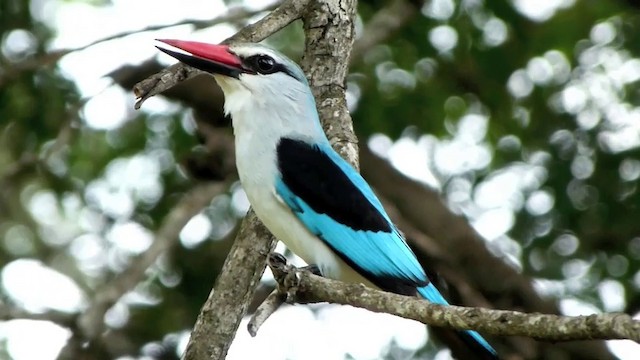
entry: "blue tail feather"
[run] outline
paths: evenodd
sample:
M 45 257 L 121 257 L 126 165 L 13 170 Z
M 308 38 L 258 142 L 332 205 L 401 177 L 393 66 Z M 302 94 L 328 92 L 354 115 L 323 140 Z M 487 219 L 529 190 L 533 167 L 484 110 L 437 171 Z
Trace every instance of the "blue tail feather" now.
M 442 295 L 432 283 L 430 283 L 426 286 L 417 289 L 419 294 L 424 298 L 429 301 L 436 304 L 443 305 L 450 305 Z M 483 349 L 491 356 L 497 359 L 497 353 L 493 347 L 478 333 L 472 330 L 465 330 L 460 332 L 461 336 L 463 334 L 469 337 L 478 345 Z

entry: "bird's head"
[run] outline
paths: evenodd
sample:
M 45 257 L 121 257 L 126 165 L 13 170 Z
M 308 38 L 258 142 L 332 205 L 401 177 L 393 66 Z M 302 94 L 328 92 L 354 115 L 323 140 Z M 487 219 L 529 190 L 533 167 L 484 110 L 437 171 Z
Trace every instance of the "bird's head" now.
M 234 127 L 240 122 L 248 124 L 238 124 L 255 127 L 261 125 L 276 126 L 279 122 L 282 128 L 297 129 L 303 133 L 322 131 L 320 127 L 313 97 L 303 72 L 296 63 L 280 53 L 263 45 L 251 43 L 243 43 L 228 45 L 220 45 L 178 40 L 157 40 L 186 52 L 178 52 L 163 48 L 158 48 L 169 55 L 190 66 L 212 74 L 225 94 L 225 112 L 231 115 L 234 120 Z M 271 124 L 256 123 L 268 120 Z M 306 125 L 306 129 L 301 127 Z

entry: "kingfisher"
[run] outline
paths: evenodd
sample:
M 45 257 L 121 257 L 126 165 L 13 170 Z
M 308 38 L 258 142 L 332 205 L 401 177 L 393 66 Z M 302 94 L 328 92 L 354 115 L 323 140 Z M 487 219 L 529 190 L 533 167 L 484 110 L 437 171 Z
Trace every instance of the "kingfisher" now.
M 386 291 L 411 296 L 419 296 L 435 304 L 450 305 L 428 277 L 401 233 L 392 222 L 379 200 L 363 177 L 333 149 L 322 128 L 310 87 L 301 68 L 293 61 L 270 47 L 253 43 L 241 43 L 222 45 L 189 41 L 164 39 L 159 41 L 182 51 L 158 47 L 162 51 L 188 65 L 212 75 L 224 93 L 224 112 L 231 116 L 235 141 L 236 163 L 241 184 L 255 213 L 276 238 L 284 242 L 290 250 L 309 264 L 315 265 L 323 276 L 347 282 L 359 283 Z M 496 350 L 479 334 L 471 329 L 457 332 L 477 359 L 498 359 Z

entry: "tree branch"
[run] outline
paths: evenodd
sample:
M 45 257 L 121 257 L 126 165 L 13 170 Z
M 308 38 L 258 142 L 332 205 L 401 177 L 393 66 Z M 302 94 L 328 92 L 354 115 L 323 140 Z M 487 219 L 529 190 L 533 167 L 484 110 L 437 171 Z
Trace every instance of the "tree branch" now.
M 335 149 L 348 161 L 358 169 L 358 155 L 357 138 L 354 133 L 352 121 L 346 103 L 345 95 L 346 79 L 351 51 L 355 37 L 354 22 L 357 4 L 356 0 L 328 0 L 324 1 L 311 1 L 308 10 L 303 17 L 305 34 L 305 52 L 300 65 L 307 75 L 315 98 L 319 115 L 328 138 Z
M 317 276 L 307 271 L 302 271 L 282 261 L 282 257 L 271 256 L 269 264 L 275 270 L 274 275 L 279 284 L 280 295 L 286 298 L 287 302 L 308 303 L 328 302 L 337 304 L 350 305 L 376 312 L 382 312 L 421 322 L 428 325 L 463 330 L 472 329 L 488 334 L 503 336 L 522 336 L 549 341 L 560 341 L 602 339 L 628 339 L 640 343 L 640 321 L 632 319 L 628 314 L 606 314 L 571 317 L 541 314 L 528 314 L 519 312 L 432 304 L 422 299 L 394 294 L 373 289 L 361 284 L 350 284 Z

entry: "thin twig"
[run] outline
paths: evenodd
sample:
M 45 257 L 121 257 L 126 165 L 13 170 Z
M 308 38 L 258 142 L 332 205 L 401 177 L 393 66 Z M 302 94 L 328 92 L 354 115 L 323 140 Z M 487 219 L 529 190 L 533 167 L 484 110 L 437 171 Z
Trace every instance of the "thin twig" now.
M 269 317 L 279 309 L 279 307 L 285 303 L 286 296 L 285 296 L 277 289 L 272 292 L 268 296 L 255 311 L 250 320 L 247 326 L 248 331 L 252 337 L 256 336 L 259 329 Z
M 287 291 L 282 285 L 283 281 L 278 281 L 275 288 L 256 310 L 252 316 L 247 326 L 248 331 L 252 337 L 256 336 L 258 331 L 265 321 L 281 307 L 287 300 Z M 287 275 L 282 271 L 287 265 L 287 260 L 285 256 L 278 253 L 272 252 L 267 259 L 267 264 L 272 272 L 274 277 L 274 278 L 283 279 Z

